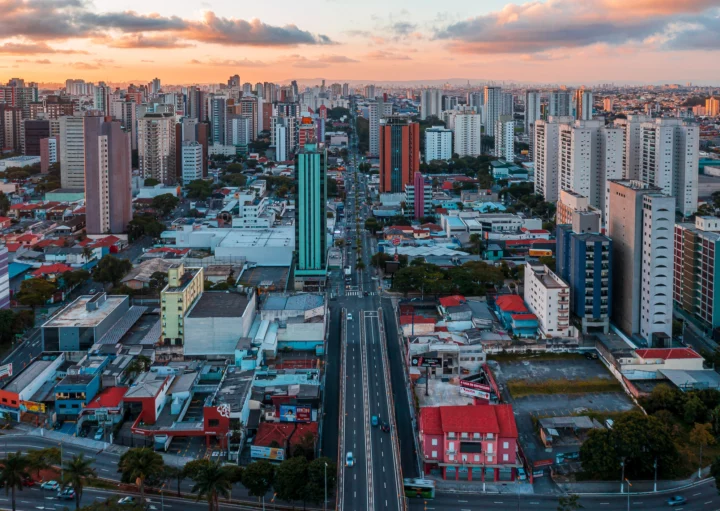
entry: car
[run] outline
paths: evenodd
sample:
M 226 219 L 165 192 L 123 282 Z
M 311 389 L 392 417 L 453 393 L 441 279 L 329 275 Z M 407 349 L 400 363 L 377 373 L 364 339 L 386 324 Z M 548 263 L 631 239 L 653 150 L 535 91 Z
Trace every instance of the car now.
M 95 441 L 99 441 L 103 440 L 104 436 L 104 429 L 99 427 L 94 436 Z
M 94 288 L 93 288 L 88 291 L 89 294 L 96 294 L 97 292 L 98 291 Z
M 139 503 L 139 499 L 133 496 L 126 496 L 119 499 L 118 502 L 119 505 L 131 505 Z
M 50 480 L 52 481 L 46 481 L 41 484 L 41 488 L 45 490 L 58 490 L 60 486 L 58 482 L 54 480 Z
M 347 320 L 350 321 L 353 319 L 352 315 L 353 314 L 349 313 L 347 315 Z
M 585 358 L 590 359 L 588 360 L 598 359 L 598 355 L 597 352 L 593 351 L 589 351 L 584 353 Z
M 517 469 L 517 476 L 519 480 L 523 481 L 527 479 L 527 476 L 525 471 L 524 468 L 521 467 Z
M 381 431 L 386 432 L 386 433 L 390 432 L 390 427 L 388 423 L 386 422 L 382 422 L 381 427 Z
M 673 495 L 667 502 L 667 504 L 671 507 L 682 505 L 686 503 L 687 503 L 687 499 L 684 497 L 680 495 Z
M 73 488 L 72 487 L 68 487 L 60 491 L 59 490 L 57 497 L 62 500 L 71 500 L 75 498 L 75 492 Z
M 373 427 L 378 426 L 379 422 L 379 420 L 378 416 L 374 415 L 371 418 L 371 424 Z
M 31 478 L 27 477 L 29 478 L 24 478 L 22 481 L 22 485 L 26 487 L 30 487 L 35 486 L 36 482 Z
M 346 466 L 351 467 L 354 465 L 354 459 L 352 451 L 348 451 L 346 455 Z

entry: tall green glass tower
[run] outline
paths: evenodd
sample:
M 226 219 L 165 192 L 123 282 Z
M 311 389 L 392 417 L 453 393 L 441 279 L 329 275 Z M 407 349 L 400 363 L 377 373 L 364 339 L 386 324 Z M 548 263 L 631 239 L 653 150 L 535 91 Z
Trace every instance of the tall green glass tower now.
M 296 156 L 295 163 L 297 187 L 295 228 L 296 232 L 295 248 L 297 257 L 295 270 L 296 288 L 299 281 L 304 281 L 306 289 L 312 287 L 323 288 L 327 272 L 327 205 L 327 157 L 326 150 L 320 149 L 316 143 L 306 143 Z

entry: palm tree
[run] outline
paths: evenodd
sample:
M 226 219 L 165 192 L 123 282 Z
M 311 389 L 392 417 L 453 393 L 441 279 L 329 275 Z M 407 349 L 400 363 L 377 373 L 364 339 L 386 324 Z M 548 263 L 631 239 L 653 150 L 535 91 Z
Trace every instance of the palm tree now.
M 16 454 L 9 453 L 6 458 L 0 460 L 0 483 L 6 488 L 6 496 L 11 490 L 12 494 L 12 511 L 16 511 L 16 489 L 23 490 L 22 480 L 29 478 L 28 467 L 28 461 L 19 450 Z
M 49 469 L 52 465 L 60 465 L 61 461 L 61 455 L 59 447 L 49 447 L 47 448 L 29 451 L 27 455 L 28 467 L 29 470 L 36 473 L 38 480 L 40 477 L 40 471 Z
M 82 250 L 82 254 L 84 258 L 86 263 L 89 262 L 90 258 L 93 254 L 93 250 L 87 245 L 85 245 Z
M 73 456 L 70 460 L 66 462 L 64 469 L 64 479 L 63 483 L 72 485 L 75 492 L 76 505 L 76 509 L 80 509 L 80 503 L 82 496 L 84 486 L 86 480 L 97 478 L 97 473 L 92 466 L 94 459 L 85 457 L 83 453 Z
M 160 476 L 164 470 L 164 462 L 160 455 L 149 448 L 134 448 L 126 452 L 120 459 L 119 467 L 125 479 L 131 482 L 135 482 L 139 488 L 143 503 L 144 501 L 145 481 L 149 478 L 154 478 Z
M 208 511 L 219 511 L 219 504 L 218 500 L 220 496 L 226 497 L 229 496 L 232 485 L 230 478 L 230 472 L 224 469 L 219 459 L 204 466 L 197 472 L 193 478 L 195 484 L 191 491 L 198 494 L 198 500 L 205 497 L 208 503 Z

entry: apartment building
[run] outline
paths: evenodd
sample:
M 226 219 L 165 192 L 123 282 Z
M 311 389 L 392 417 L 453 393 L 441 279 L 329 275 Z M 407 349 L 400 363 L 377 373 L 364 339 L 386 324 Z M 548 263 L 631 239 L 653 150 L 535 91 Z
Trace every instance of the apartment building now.
M 459 114 L 454 116 L 454 152 L 460 156 L 479 156 L 482 152 L 481 148 L 482 126 L 482 116 L 479 114 L 469 113 Z
M 502 158 L 509 162 L 513 162 L 515 157 L 514 144 L 515 132 L 515 123 L 512 115 L 503 115 L 498 118 L 496 125 L 494 143 L 495 156 Z
M 446 161 L 452 158 L 453 149 L 452 142 L 452 130 L 440 126 L 435 126 L 425 130 L 425 159 L 426 163 L 436 160 Z
M 524 299 L 530 310 L 538 317 L 539 334 L 547 338 L 570 336 L 571 331 L 570 322 L 570 293 L 569 286 L 545 265 L 528 262 L 524 274 Z
M 186 313 L 204 290 L 204 273 L 203 268 L 187 268 L 180 262 L 170 267 L 168 271 L 168 283 L 161 293 L 161 341 L 167 345 L 184 345 L 184 321 Z

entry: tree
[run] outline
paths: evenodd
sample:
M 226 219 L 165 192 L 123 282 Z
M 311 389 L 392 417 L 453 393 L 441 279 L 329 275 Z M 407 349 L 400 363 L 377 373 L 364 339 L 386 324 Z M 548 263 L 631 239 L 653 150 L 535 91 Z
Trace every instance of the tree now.
M 686 423 L 691 424 L 698 422 L 704 422 L 707 415 L 707 408 L 697 395 L 692 395 L 685 403 L 683 410 L 683 416 Z
M 712 433 L 712 428 L 711 424 L 707 423 L 702 424 L 696 423 L 691 431 L 690 430 L 689 439 L 690 443 L 699 447 L 699 460 L 698 477 L 700 477 L 702 468 L 702 459 L 703 447 L 710 445 L 714 445 L 717 441 Z
M 16 315 L 11 309 L 2 309 L 0 312 L 0 343 L 8 343 L 12 341 L 17 332 L 16 329 Z
M 179 203 L 179 199 L 175 196 L 169 193 L 167 194 L 163 194 L 156 196 L 152 200 L 151 207 L 160 213 L 161 216 L 166 216 L 176 208 Z
M 166 465 L 163 471 L 162 477 L 164 480 L 169 482 L 174 480 L 177 484 L 177 496 L 181 498 L 181 483 L 184 477 L 183 469 L 174 466 Z
M 154 217 L 150 215 L 137 215 L 128 224 L 127 231 L 131 242 L 136 240 L 142 236 L 145 235 L 155 238 L 159 237 L 161 233 L 165 230 L 165 226 Z
M 49 469 L 52 466 L 60 465 L 61 461 L 61 453 L 59 447 L 50 447 L 47 448 L 29 451 L 26 457 L 28 462 L 28 469 L 36 473 L 38 480 L 40 477 L 40 471 Z
M 131 375 L 136 375 L 147 371 L 150 366 L 152 362 L 148 357 L 143 355 L 139 355 L 132 360 L 126 367 L 126 372 Z
M 86 458 L 82 452 L 81 454 L 73 456 L 70 460 L 66 462 L 64 469 L 64 479 L 63 483 L 66 485 L 70 484 L 73 488 L 75 492 L 76 505 L 76 509 L 80 509 L 80 502 L 82 497 L 83 489 L 87 480 L 91 480 L 97 478 L 97 474 L 95 470 L 92 466 L 94 459 L 90 458 Z
M 0 191 L 0 215 L 5 215 L 9 209 L 11 204 L 9 199 L 5 193 Z
M 332 495 L 336 486 L 336 464 L 326 457 L 322 457 L 316 459 L 309 463 L 307 470 L 306 499 L 312 503 L 318 504 L 324 501 L 325 495 L 325 476 L 327 473 L 327 494 Z
M 275 468 L 272 464 L 265 460 L 260 460 L 252 463 L 247 466 L 243 472 L 242 481 L 243 486 L 248 490 L 249 495 L 257 497 L 262 497 L 269 491 L 273 484 L 275 476 Z
M 7 457 L 0 460 L 0 484 L 5 487 L 6 493 L 11 492 L 12 511 L 16 511 L 16 489 L 23 490 L 23 480 L 29 478 L 27 458 L 23 456 L 19 450 L 17 453 L 8 453 Z
M 154 178 L 149 177 L 151 178 L 148 178 L 144 179 L 144 186 L 149 187 L 153 187 L 161 183 L 158 180 Z
M 364 270 L 366 266 L 364 262 L 361 258 L 357 260 L 356 267 L 357 270 L 360 271 Z M 361 250 L 358 250 L 358 254 L 360 251 Z
M 575 494 L 570 494 L 560 496 L 557 511 L 576 511 L 584 508 L 579 501 L 579 495 Z
M 86 281 L 90 278 L 90 273 L 86 270 L 78 270 L 67 272 L 62 275 L 62 279 L 65 289 L 73 289 L 78 285 Z
M 108 254 L 99 261 L 95 269 L 93 276 L 94 281 L 105 284 L 110 283 L 117 285 L 122 278 L 129 272 L 132 267 L 132 263 L 128 260 L 118 258 Z
M 230 478 L 230 470 L 224 468 L 220 460 L 214 462 L 210 462 L 195 472 L 193 477 L 194 485 L 190 492 L 198 494 L 198 500 L 204 497 L 208 503 L 208 511 L 219 511 L 219 497 L 229 497 L 232 485 Z
M 542 256 L 539 258 L 539 262 L 544 265 L 548 267 L 550 270 L 554 272 L 556 268 L 556 261 L 555 257 L 551 256 Z
M 306 496 L 306 490 L 308 463 L 304 457 L 294 457 L 286 460 L 281 463 L 277 470 L 274 487 L 279 499 L 290 502 L 300 500 L 305 500 Z
M 153 273 L 150 277 L 149 286 L 151 289 L 160 290 L 164 288 L 168 281 L 167 273 L 158 271 Z
M 366 220 L 363 227 L 374 235 L 375 234 L 380 230 L 382 229 L 382 228 L 378 222 L 374 217 L 371 217 Z
M 149 448 L 132 448 L 121 456 L 118 466 L 122 474 L 124 481 L 133 482 L 138 486 L 141 496 L 141 498 L 144 502 L 145 486 L 146 480 L 159 477 L 163 474 L 164 468 L 164 464 L 162 456 Z
M 307 434 L 300 438 L 299 442 L 295 445 L 292 452 L 292 456 L 301 456 L 305 458 L 309 461 L 313 460 L 315 456 L 315 438 L 311 433 L 307 433 Z
M 17 296 L 19 303 L 27 306 L 36 307 L 45 305 L 53 296 L 57 289 L 57 285 L 54 283 L 41 278 L 33 278 L 22 281 L 20 290 Z
M 203 180 L 196 180 L 192 181 L 185 186 L 187 190 L 186 195 L 188 198 L 199 199 L 205 199 L 211 195 L 213 190 L 213 186 L 211 182 Z

